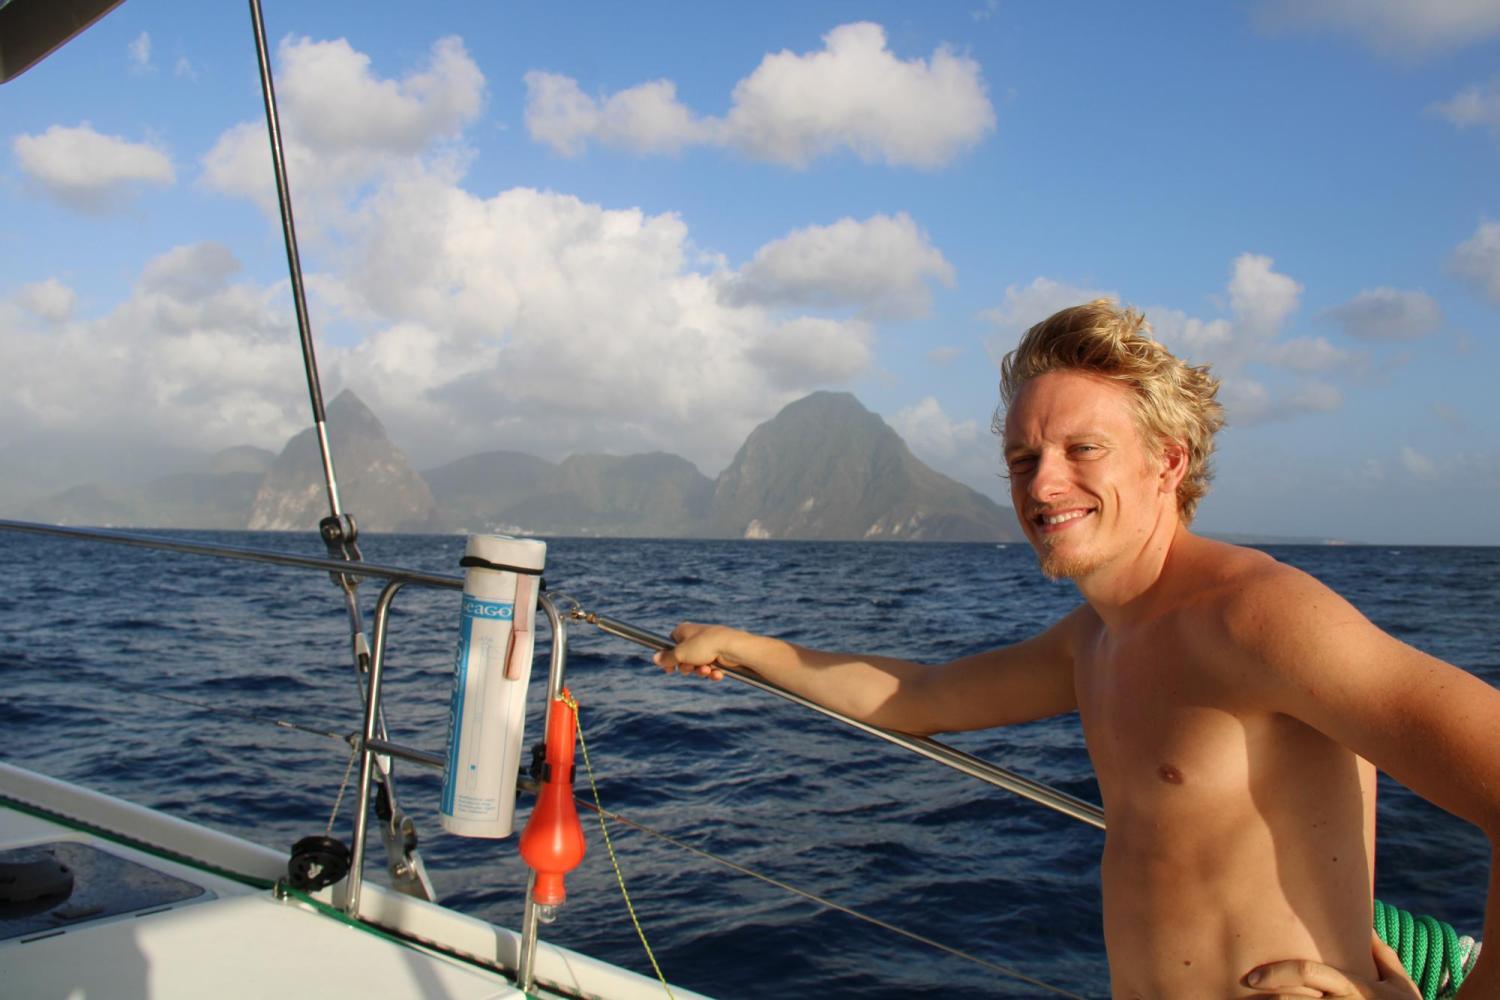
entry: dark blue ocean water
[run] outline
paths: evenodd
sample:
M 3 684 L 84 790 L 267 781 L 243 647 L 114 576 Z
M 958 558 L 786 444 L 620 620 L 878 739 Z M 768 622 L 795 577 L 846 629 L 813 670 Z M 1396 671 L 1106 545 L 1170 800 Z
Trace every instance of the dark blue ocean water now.
M 1099 927 L 1097 861 L 1103 834 L 742 685 L 663 677 L 638 648 L 578 625 L 572 634 L 570 676 L 604 806 L 731 861 L 1083 996 L 1104 996 L 1108 980 Z M 345 734 L 361 719 L 342 601 L 325 574 L 0 532 L 0 689 L 6 759 L 279 847 L 323 830 L 346 767 L 347 747 L 326 738 L 268 725 L 275 718 Z M 664 633 L 681 618 L 729 622 L 818 646 L 875 650 L 926 660 L 942 660 L 1028 636 L 1077 603 L 1073 587 L 1042 579 L 1026 546 L 720 542 L 562 539 L 551 542 L 546 579 L 590 609 Z M 625 879 L 662 968 L 672 981 L 720 997 L 1022 997 L 1054 995 L 795 896 L 631 829 L 612 830 Z M 1322 578 L 1401 639 L 1500 683 L 1500 548 L 1271 547 L 1273 554 Z M 1376 893 L 1391 902 L 1479 932 L 1489 851 L 1478 832 L 1391 785 L 1382 798 Z M 458 594 L 409 588 L 396 601 L 385 703 L 393 739 L 435 751 L 443 750 Z M 399 777 L 404 807 L 416 817 L 428 866 L 445 903 L 504 924 L 518 926 L 525 878 L 513 841 L 468 841 L 443 834 L 436 819 L 438 775 L 408 766 Z M 584 814 L 590 851 L 549 939 L 649 973 L 591 814 Z M 949 742 L 1093 802 L 1098 799 L 1075 719 L 949 738 Z M 367 560 L 457 575 L 462 538 L 372 535 L 363 540 Z M 322 555 L 314 535 L 182 533 L 193 539 Z M 535 680 L 529 744 L 539 730 L 543 684 Z M 376 588 L 364 585 L 367 622 Z M 347 803 L 336 827 L 347 838 Z

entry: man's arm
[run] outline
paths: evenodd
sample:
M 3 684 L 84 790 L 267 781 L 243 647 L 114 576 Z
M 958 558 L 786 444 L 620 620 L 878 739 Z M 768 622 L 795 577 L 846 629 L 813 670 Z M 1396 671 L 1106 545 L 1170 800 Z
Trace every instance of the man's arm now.
M 723 676 L 719 666 L 745 667 L 775 684 L 843 714 L 877 726 L 918 735 L 992 727 L 1056 715 L 1076 708 L 1073 674 L 1074 637 L 1087 625 L 1088 608 L 1081 607 L 1041 634 L 1024 641 L 939 665 L 925 665 L 897 658 L 821 651 L 723 626 L 684 623 L 672 632 L 677 648 L 657 654 L 654 661 L 665 669 L 714 677 Z
M 1500 751 L 1500 691 L 1469 673 L 1412 648 L 1375 627 L 1345 600 L 1306 574 L 1282 567 L 1245 586 L 1225 617 L 1242 682 L 1266 695 L 1268 708 L 1296 718 L 1353 751 L 1430 801 L 1481 828 L 1491 840 L 1492 860 L 1484 938 L 1500 941 Z M 1500 998 L 1500 948 L 1484 949 L 1460 996 Z

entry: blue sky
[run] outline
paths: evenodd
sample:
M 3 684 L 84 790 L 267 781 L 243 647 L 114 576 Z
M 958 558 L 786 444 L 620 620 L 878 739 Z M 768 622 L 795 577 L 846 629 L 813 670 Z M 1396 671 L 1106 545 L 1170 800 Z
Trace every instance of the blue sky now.
M 1500 319 L 1500 2 L 1259 1 L 1233 4 L 855 3 L 800 4 L 268 3 L 266 11 L 324 390 L 355 389 L 420 469 L 481 450 L 513 448 L 555 459 L 577 452 L 677 451 L 716 476 L 751 428 L 813 389 L 847 389 L 896 428 L 927 463 L 1003 500 L 993 436 L 996 363 L 1025 327 L 1059 307 L 1104 293 L 1144 309 L 1166 344 L 1221 374 L 1229 417 L 1199 528 L 1403 544 L 1500 544 L 1496 319 Z M 131 0 L 0 92 L 0 404 L 0 506 L 83 481 L 138 479 L 191 467 L 214 449 L 249 443 L 276 450 L 309 419 L 272 190 L 248 14 L 243 5 Z

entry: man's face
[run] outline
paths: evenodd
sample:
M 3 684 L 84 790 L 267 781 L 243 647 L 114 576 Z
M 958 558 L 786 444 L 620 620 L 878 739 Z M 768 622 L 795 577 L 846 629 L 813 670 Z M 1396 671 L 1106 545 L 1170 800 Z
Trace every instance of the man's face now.
M 1054 372 L 1032 379 L 1016 394 L 1005 418 L 1004 449 L 1014 510 L 1048 577 L 1080 580 L 1138 551 L 1162 516 L 1164 503 L 1175 506 L 1175 497 L 1162 487 L 1161 460 L 1145 447 L 1134 418 L 1129 389 L 1103 378 L 1079 372 Z

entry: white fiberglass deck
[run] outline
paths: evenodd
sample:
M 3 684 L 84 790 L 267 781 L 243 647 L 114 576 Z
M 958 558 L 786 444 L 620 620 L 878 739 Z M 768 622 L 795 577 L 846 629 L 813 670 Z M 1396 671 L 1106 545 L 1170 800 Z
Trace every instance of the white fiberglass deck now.
M 119 858 L 206 891 L 165 904 L 152 904 L 114 914 L 90 915 L 89 892 L 74 888 L 75 914 L 0 941 L 0 996 L 52 1000 L 135 1000 L 139 998 L 340 998 L 401 997 L 416 1000 L 484 1000 L 525 997 L 504 974 L 346 921 L 306 902 L 214 872 L 215 868 L 268 883 L 284 874 L 285 859 L 268 849 L 0 762 L 0 853 L 52 843 L 65 851 L 98 850 L 110 866 Z M 366 883 L 366 914 L 382 925 L 512 969 L 519 942 L 514 932 Z M 542 943 L 537 951 L 538 994 L 643 1000 L 667 995 L 659 983 L 624 969 Z M 111 835 L 95 835 L 93 827 L 156 849 L 138 849 Z M 674 996 L 704 1000 L 695 994 L 674 988 Z

